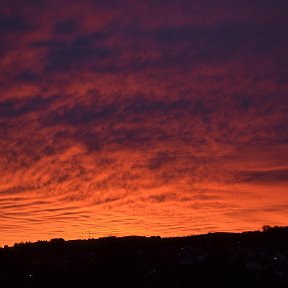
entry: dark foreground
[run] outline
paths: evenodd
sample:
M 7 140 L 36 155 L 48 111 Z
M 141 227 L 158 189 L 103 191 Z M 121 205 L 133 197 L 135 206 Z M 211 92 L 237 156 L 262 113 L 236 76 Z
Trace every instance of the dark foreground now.
M 15 244 L 12 248 L 6 247 L 0 250 L 0 287 L 133 287 L 288 287 L 288 227 L 270 227 L 263 232 L 227 233 L 215 233 L 181 238 L 139 237 L 127 237 L 119 238 L 111 237 L 98 239 L 66 241 L 62 239 L 53 239 L 49 242 L 41 241 L 35 243 Z

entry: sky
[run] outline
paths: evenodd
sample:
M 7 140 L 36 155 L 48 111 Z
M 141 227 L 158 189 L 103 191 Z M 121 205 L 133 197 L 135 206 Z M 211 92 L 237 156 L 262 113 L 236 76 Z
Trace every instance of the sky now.
M 288 39 L 287 0 L 221 0 L 217 1 L 169 0 L 46 0 L 2 0 L 0 7 L 0 231 L 0 245 L 24 241 L 48 240 L 52 238 L 81 239 L 92 237 L 135 235 L 159 235 L 163 237 L 183 236 L 218 231 L 234 232 L 261 229 L 263 224 L 284 226 L 288 224 Z

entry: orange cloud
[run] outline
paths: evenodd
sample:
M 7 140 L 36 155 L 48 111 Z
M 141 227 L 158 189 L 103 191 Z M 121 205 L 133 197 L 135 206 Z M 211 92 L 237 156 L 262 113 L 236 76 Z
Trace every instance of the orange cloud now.
M 90 229 L 93 236 L 141 234 L 146 235 L 176 236 L 213 231 L 240 231 L 260 228 L 263 224 L 284 225 L 287 218 L 287 122 L 287 52 L 285 2 L 280 0 L 275 4 L 261 1 L 261 6 L 246 1 L 218 4 L 189 1 L 147 1 L 141 4 L 134 1 L 62 1 L 23 2 L 6 0 L 0 10 L 0 55 L 0 177 L 1 244 L 61 237 L 68 238 L 86 238 Z

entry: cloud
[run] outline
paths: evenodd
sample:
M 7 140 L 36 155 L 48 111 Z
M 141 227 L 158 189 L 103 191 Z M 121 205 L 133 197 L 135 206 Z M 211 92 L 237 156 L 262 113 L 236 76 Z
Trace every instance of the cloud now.
M 78 21 L 75 19 L 67 19 L 69 20 L 60 21 L 54 24 L 54 33 L 57 34 L 64 34 L 62 35 L 74 33 L 77 31 Z
M 241 182 L 253 182 L 265 184 L 268 183 L 272 184 L 275 183 L 287 182 L 288 176 L 288 170 L 286 169 L 278 169 L 280 170 L 260 171 L 241 171 L 238 176 Z
M 287 53 L 285 1 L 272 2 L 222 1 L 216 5 L 213 1 L 146 1 L 142 3 L 133 1 L 63 1 L 30 1 L 26 3 L 15 1 L 5 1 L 0 9 L 1 58 L 0 63 L 0 209 L 5 208 L 4 222 L 0 227 L 9 243 L 26 239 L 46 239 L 62 231 L 63 237 L 74 238 L 88 236 L 82 230 L 95 229 L 95 235 L 158 234 L 165 236 L 181 235 L 219 230 L 236 231 L 261 227 L 264 220 L 277 225 L 284 223 L 286 197 L 283 193 L 287 180 L 287 87 L 286 74 Z M 18 236 L 9 226 L 19 229 Z
M 28 186 L 16 186 L 15 188 L 15 186 L 11 188 L 1 190 L 0 193 L 1 196 L 6 195 L 8 195 L 23 194 L 23 192 L 27 192 L 32 191 L 36 189 L 35 187 L 31 185 L 32 186 L 26 185 Z
M 31 30 L 33 26 L 32 25 L 25 17 L 15 15 L 7 16 L 2 14 L 2 16 L 0 13 L 0 33 L 15 33 L 26 32 L 29 30 Z
M 20 100 L 18 99 L 11 99 L 0 102 L 0 118 L 16 118 L 20 116 L 22 116 L 31 112 L 36 112 L 36 113 L 40 110 L 44 110 L 55 101 L 59 97 L 55 96 L 46 99 L 38 96 L 32 96 Z
M 100 73 L 102 67 L 108 65 L 103 61 L 106 59 L 119 57 L 121 51 L 117 49 L 113 49 L 109 47 L 102 46 L 98 44 L 96 45 L 92 43 L 92 39 L 97 41 L 98 35 L 93 35 L 93 38 L 82 38 L 76 39 L 71 43 L 49 43 L 50 48 L 45 59 L 47 64 L 46 69 L 49 71 L 54 71 L 76 69 L 81 69 L 83 65 L 90 66 L 91 61 L 95 63 L 92 67 L 94 71 L 95 70 L 100 69 Z

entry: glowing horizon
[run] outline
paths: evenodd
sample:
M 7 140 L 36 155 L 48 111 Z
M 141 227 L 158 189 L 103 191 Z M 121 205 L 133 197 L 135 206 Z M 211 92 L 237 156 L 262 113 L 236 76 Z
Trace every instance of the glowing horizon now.
M 16 242 L 46 240 L 57 237 L 68 239 L 87 238 L 89 229 L 92 237 L 135 235 L 183 236 L 218 231 L 240 231 L 260 229 L 262 225 L 286 226 L 288 217 L 288 78 L 287 1 L 223 1 L 219 3 L 184 0 L 112 1 L 91 0 L 77 1 L 32 1 L 4 0 L 0 8 L 0 178 L 0 245 L 12 245 Z

